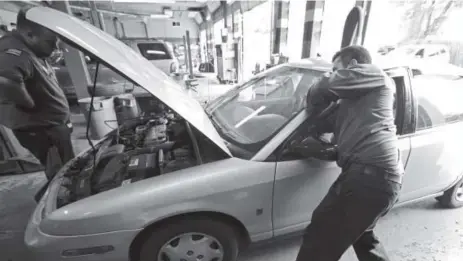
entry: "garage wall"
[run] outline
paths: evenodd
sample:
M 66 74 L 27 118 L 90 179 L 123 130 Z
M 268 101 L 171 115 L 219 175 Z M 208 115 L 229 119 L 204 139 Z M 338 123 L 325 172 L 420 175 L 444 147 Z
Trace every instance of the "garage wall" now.
M 323 17 L 323 22 L 320 40 L 320 47 L 318 51 L 324 59 L 331 60 L 332 56 L 339 50 L 341 43 L 345 20 L 347 16 L 350 11 L 356 4 L 356 0 L 345 0 L 341 1 L 335 0 L 326 0 L 325 3 Z
M 179 19 L 149 19 L 147 25 L 148 33 L 148 37 L 159 38 L 183 38 L 187 29 L 190 33 L 190 37 L 195 39 L 199 38 L 199 27 L 193 19 L 185 18 Z M 146 37 L 144 25 L 141 20 L 124 20 L 123 23 L 125 31 L 126 37 Z M 114 27 L 115 26 L 111 25 L 112 29 L 107 29 L 107 31 L 115 33 Z M 173 26 L 173 22 L 178 22 L 181 24 L 178 26 Z
M 306 15 L 306 1 L 291 1 L 289 7 L 288 31 L 287 42 L 287 46 L 286 50 L 281 50 L 283 54 L 289 58 L 289 61 L 296 61 L 301 59 L 303 46 L 304 28 L 305 21 Z

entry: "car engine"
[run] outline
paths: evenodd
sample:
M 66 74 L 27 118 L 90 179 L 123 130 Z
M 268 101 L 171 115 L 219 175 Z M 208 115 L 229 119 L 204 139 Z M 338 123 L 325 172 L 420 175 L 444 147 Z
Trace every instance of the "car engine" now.
M 76 159 L 64 175 L 58 195 L 57 204 L 58 208 L 86 197 L 132 183 L 196 165 L 197 161 L 189 134 L 185 127 L 185 120 L 177 119 L 171 114 L 162 114 L 157 116 L 142 117 L 127 122 L 109 134 L 107 138 L 81 157 Z

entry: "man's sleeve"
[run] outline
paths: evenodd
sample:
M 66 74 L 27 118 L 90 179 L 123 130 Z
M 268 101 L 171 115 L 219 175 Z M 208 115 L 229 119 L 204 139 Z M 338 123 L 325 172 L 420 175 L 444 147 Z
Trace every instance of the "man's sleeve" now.
M 333 101 L 337 99 L 337 96 L 332 93 L 328 91 L 330 82 L 330 75 L 326 74 L 320 78 L 316 83 L 309 88 L 306 99 L 306 108 L 309 114 L 315 114 L 320 112 L 327 108 L 329 104 Z
M 326 86 L 322 91 L 326 97 L 335 97 L 338 99 L 350 99 L 359 97 L 377 88 L 384 87 L 386 83 L 385 80 L 386 75 L 379 70 L 377 71 L 364 71 L 357 68 L 352 69 L 342 69 L 338 70 L 331 75 Z
M 0 92 L 3 97 L 12 102 L 18 105 L 28 107 L 33 107 L 34 103 L 26 89 L 25 82 L 33 76 L 33 66 L 31 61 L 29 55 L 20 50 L 14 49 L 9 49 L 0 53 Z
M 316 130 L 320 133 L 332 133 L 334 132 L 335 118 L 336 120 L 337 111 L 336 111 L 318 123 L 317 126 Z

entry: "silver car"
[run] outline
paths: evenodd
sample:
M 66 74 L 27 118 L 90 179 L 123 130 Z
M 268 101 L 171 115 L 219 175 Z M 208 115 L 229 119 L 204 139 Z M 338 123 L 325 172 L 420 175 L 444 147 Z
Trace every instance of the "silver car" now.
M 152 64 L 120 41 L 92 26 L 64 13 L 37 6 L 26 13 L 27 19 L 53 30 L 68 44 L 78 48 L 118 72 L 124 77 L 147 90 L 163 109 L 129 121 L 97 143 L 94 149 L 86 150 L 64 166 L 53 179 L 30 218 L 25 234 L 25 242 L 34 260 L 82 260 L 115 261 L 162 260 L 229 261 L 236 260 L 238 253 L 248 244 L 302 231 L 310 221 L 311 214 L 340 172 L 335 163 L 305 157 L 291 152 L 288 148 L 293 140 L 308 137 L 307 126 L 311 124 L 304 109 L 305 93 L 320 75 L 331 69 L 331 64 L 318 60 L 309 60 L 275 67 L 230 90 L 209 104 L 205 109 Z M 458 79 L 434 79 L 439 86 L 426 84 L 433 81 L 417 81 L 407 67 L 384 67 L 396 83 L 396 122 L 399 136 L 402 159 L 407 168 L 399 205 L 428 197 L 437 197 L 443 206 L 456 207 L 463 205 L 462 186 L 463 109 L 458 100 L 460 96 L 451 95 L 461 84 Z M 448 87 L 443 82 L 453 82 Z

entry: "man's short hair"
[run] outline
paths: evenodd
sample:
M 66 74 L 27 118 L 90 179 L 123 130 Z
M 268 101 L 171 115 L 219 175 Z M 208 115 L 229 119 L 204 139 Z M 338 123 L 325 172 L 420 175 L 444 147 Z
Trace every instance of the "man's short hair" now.
M 360 64 L 371 64 L 372 60 L 371 56 L 369 52 L 365 47 L 357 45 L 352 45 L 354 46 L 348 46 L 343 48 L 339 51 L 333 56 L 332 61 L 333 63 L 339 56 L 343 62 L 343 63 L 347 65 L 352 59 L 354 59 Z

